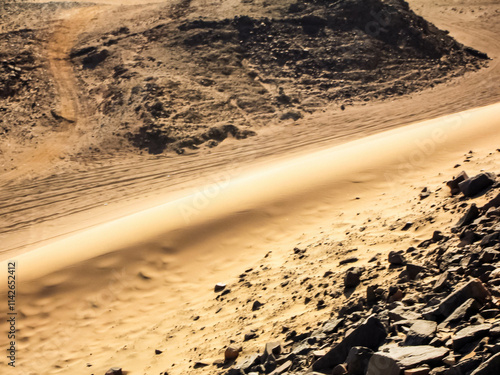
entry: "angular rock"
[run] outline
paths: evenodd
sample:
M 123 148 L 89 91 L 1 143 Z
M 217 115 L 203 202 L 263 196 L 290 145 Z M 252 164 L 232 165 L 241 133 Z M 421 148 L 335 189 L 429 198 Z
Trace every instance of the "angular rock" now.
M 259 354 L 254 354 L 252 355 L 246 356 L 243 360 L 239 361 L 234 367 L 235 369 L 239 369 L 245 372 L 246 372 L 252 367 L 261 364 L 261 358 Z
M 273 355 L 276 357 L 280 355 L 282 350 L 281 345 L 279 342 L 267 342 L 265 346 L 263 355 L 263 359 L 266 360 L 268 356 Z
M 500 207 L 500 193 L 498 194 L 480 209 L 484 212 L 487 211 L 491 208 L 495 208 Z
M 465 197 L 470 197 L 475 196 L 493 185 L 496 181 L 495 175 L 491 173 L 481 173 L 473 177 L 467 179 L 459 183 L 458 187 Z
M 476 205 L 477 204 L 473 203 L 462 217 L 457 223 L 455 226 L 456 228 L 460 228 L 469 224 L 473 222 L 479 215 L 479 210 Z
M 254 303 L 252 305 L 252 311 L 255 311 L 260 309 L 264 304 L 258 301 L 254 301 Z
M 352 288 L 357 286 L 360 282 L 361 271 L 357 268 L 352 269 L 354 270 L 348 270 L 346 274 L 344 280 L 344 284 L 345 288 Z
M 278 367 L 269 374 L 272 375 L 281 375 L 287 372 L 290 367 L 292 366 L 292 362 L 291 361 L 287 361 Z
M 468 282 L 454 292 L 437 305 L 427 309 L 423 314 L 424 317 L 429 320 L 443 320 L 449 316 L 452 312 L 470 298 L 474 298 L 479 301 L 484 302 L 490 298 L 490 294 L 481 281 L 477 279 L 475 279 Z
M 401 251 L 397 252 L 396 251 L 392 251 L 389 253 L 388 260 L 391 265 L 401 265 L 405 264 L 405 260 L 404 256 Z
M 355 346 L 361 346 L 366 347 L 372 350 L 377 350 L 379 346 L 383 343 L 387 335 L 386 329 L 380 320 L 374 316 L 370 316 L 367 320 L 351 332 L 338 344 L 330 350 L 327 354 L 316 361 L 313 365 L 313 370 L 317 371 L 323 369 L 333 368 L 337 365 L 344 362 L 351 348 Z
M 414 264 L 407 264 L 406 266 L 406 270 L 409 278 L 411 279 L 409 280 L 414 280 L 418 274 L 426 269 L 425 267 Z
M 123 375 L 122 368 L 118 367 L 112 367 L 104 374 L 107 375 Z
M 469 177 L 465 171 L 462 171 L 459 175 L 452 180 L 448 181 L 446 184 L 450 189 L 451 194 L 454 195 L 460 193 L 459 183 L 469 178 Z
M 399 363 L 393 358 L 381 352 L 379 352 L 372 355 L 369 362 L 367 370 L 366 375 L 400 375 L 402 370 Z
M 421 346 L 410 346 L 408 347 L 390 346 L 379 352 L 375 353 L 370 361 L 371 365 L 373 358 L 377 355 L 382 355 L 393 359 L 399 365 L 401 369 L 415 368 L 426 364 L 432 366 L 440 363 L 441 361 L 450 351 L 446 348 L 438 348 L 427 345 L 423 345 Z
M 478 312 L 481 306 L 475 299 L 471 298 L 454 310 L 452 314 L 447 317 L 439 326 L 440 329 L 442 329 L 452 325 L 458 323 L 463 320 L 467 319 L 473 315 Z
M 447 271 L 445 271 L 445 272 L 441 274 L 441 276 L 437 279 L 435 285 L 434 283 L 433 289 L 435 292 L 439 292 L 446 288 L 448 285 L 449 272 Z
M 477 369 L 473 371 L 470 375 L 497 375 L 499 374 L 500 364 L 500 353 L 497 353 L 485 362 L 480 365 Z
M 492 327 L 491 324 L 480 324 L 478 325 L 474 325 L 468 326 L 455 333 L 456 334 L 452 337 L 453 343 L 453 349 L 456 351 L 460 350 L 464 346 L 469 343 L 477 340 L 488 335 L 489 331 Z
M 403 345 L 410 346 L 421 345 L 430 343 L 436 331 L 437 327 L 437 323 L 432 321 L 424 320 L 417 320 L 410 328 L 408 332 L 405 340 Z
M 370 359 L 374 352 L 370 349 L 365 347 L 354 346 L 356 347 L 352 347 L 345 361 L 347 365 L 347 373 L 350 375 L 365 375 L 368 365 Z
M 216 292 L 216 293 L 221 291 L 225 289 L 226 285 L 227 284 L 221 283 L 217 283 L 214 287 L 214 292 Z

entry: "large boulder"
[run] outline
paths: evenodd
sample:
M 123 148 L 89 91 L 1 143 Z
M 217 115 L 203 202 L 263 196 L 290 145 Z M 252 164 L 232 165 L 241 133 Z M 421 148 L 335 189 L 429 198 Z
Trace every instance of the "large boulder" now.
M 475 196 L 493 185 L 496 181 L 496 176 L 491 173 L 481 173 L 473 177 L 467 179 L 459 183 L 458 187 L 465 197 L 470 197 Z

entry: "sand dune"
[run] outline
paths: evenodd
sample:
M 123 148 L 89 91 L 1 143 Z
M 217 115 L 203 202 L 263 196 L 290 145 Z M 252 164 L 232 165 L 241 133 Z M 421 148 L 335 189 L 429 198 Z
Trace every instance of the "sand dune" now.
M 431 176 L 436 179 L 439 172 L 453 173 L 453 164 L 465 150 L 495 150 L 499 142 L 500 103 L 390 131 L 312 154 L 275 163 L 234 178 L 224 179 L 189 196 L 96 227 L 14 258 L 17 263 L 19 309 L 23 319 L 19 321 L 19 367 L 31 370 L 25 373 L 101 373 L 117 362 L 132 373 L 153 373 L 175 360 L 187 349 L 179 337 L 161 361 L 151 360 L 151 348 L 164 341 L 164 331 L 183 326 L 196 309 L 205 306 L 214 282 L 234 276 L 248 265 L 260 259 L 270 250 L 289 249 L 301 241 L 309 241 L 321 226 L 335 224 L 340 215 L 356 223 L 356 213 L 372 205 L 387 205 L 387 216 L 396 215 L 390 208 L 404 203 L 414 186 L 425 186 Z M 84 366 L 91 359 L 96 364 L 87 372 Z M 380 226 L 373 229 L 383 234 L 386 229 Z M 7 267 L 5 260 L 1 265 L 3 275 Z

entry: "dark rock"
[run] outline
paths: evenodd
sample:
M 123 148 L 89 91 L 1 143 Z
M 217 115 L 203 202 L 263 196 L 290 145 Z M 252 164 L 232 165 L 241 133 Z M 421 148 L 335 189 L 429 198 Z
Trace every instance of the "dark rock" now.
M 499 374 L 500 364 L 500 353 L 497 353 L 485 362 L 481 364 L 478 368 L 471 373 L 471 375 L 497 375 Z
M 473 222 L 479 215 L 479 210 L 476 205 L 477 204 L 473 203 L 466 212 L 463 216 L 457 223 L 455 227 L 458 228 L 465 226 Z
M 405 340 L 404 345 L 411 346 L 427 344 L 431 341 L 436 331 L 437 327 L 437 323 L 432 321 L 424 320 L 417 320 L 410 328 L 408 332 Z
M 491 328 L 491 324 L 480 324 L 478 325 L 474 325 L 468 326 L 457 332 L 455 334 L 452 339 L 453 341 L 453 347 L 455 351 L 457 351 L 467 344 L 474 341 L 486 336 Z
M 112 367 L 107 371 L 105 375 L 123 375 L 122 368 L 118 367 Z
M 470 298 L 474 298 L 477 300 L 485 302 L 490 298 L 490 294 L 483 284 L 480 280 L 475 279 L 467 282 L 436 306 L 428 308 L 422 315 L 427 319 L 432 320 L 436 319 L 439 320 L 443 320 L 449 316 L 453 311 Z
M 481 306 L 474 298 L 470 298 L 451 313 L 439 326 L 440 329 L 442 329 L 452 325 L 458 323 L 463 320 L 469 319 L 472 316 L 478 312 Z
M 317 371 L 323 369 L 332 368 L 339 364 L 344 362 L 351 348 L 355 346 L 362 346 L 376 351 L 378 348 L 385 339 L 387 335 L 386 329 L 379 319 L 374 316 L 371 316 L 363 323 L 351 332 L 338 344 L 331 349 L 327 354 L 316 361 L 313 365 L 313 370 Z
M 421 192 L 419 195 L 420 199 L 421 200 L 422 200 L 430 196 L 431 192 L 426 186 Z
M 357 262 L 359 259 L 356 257 L 352 257 L 344 259 L 339 262 L 339 265 L 343 265 L 345 264 Z
M 496 180 L 495 175 L 491 173 L 481 173 L 471 178 L 469 178 L 459 183 L 459 188 L 463 195 L 467 197 L 471 197 L 476 195 L 482 192 L 493 185 Z
M 207 367 L 209 364 L 202 362 L 198 361 L 194 363 L 193 368 L 196 369 Z
M 263 359 L 266 360 L 268 356 L 272 354 L 273 355 L 276 357 L 280 355 L 282 350 L 281 345 L 279 342 L 267 342 L 264 349 Z
M 406 266 L 406 270 L 409 278 L 411 279 L 409 280 L 414 280 L 418 274 L 426 269 L 425 267 L 413 264 L 407 264 Z
M 375 353 L 370 360 L 367 375 L 376 375 L 375 369 L 380 369 L 383 362 L 390 362 L 386 359 L 389 358 L 394 362 L 387 368 L 397 368 L 394 363 L 401 369 L 418 367 L 427 364 L 431 366 L 441 363 L 440 362 L 450 351 L 446 348 L 437 348 L 432 346 L 425 345 L 421 346 L 413 346 L 407 347 L 391 346 L 386 348 L 382 351 Z M 385 373 L 377 373 L 380 374 L 387 374 Z
M 259 336 L 254 332 L 249 332 L 251 333 L 246 333 L 244 336 L 244 341 L 248 341 L 253 339 Z
M 331 334 L 337 331 L 339 327 L 343 324 L 344 320 L 345 319 L 334 319 L 329 321 L 320 329 L 326 334 Z
M 229 361 L 237 359 L 237 358 L 242 350 L 242 349 L 243 348 L 232 345 L 227 348 L 226 349 L 224 354 L 225 360 Z
M 439 292 L 446 288 L 448 285 L 449 272 L 447 271 L 446 271 L 440 275 L 433 287 L 433 289 L 435 292 Z
M 452 180 L 448 181 L 447 185 L 450 189 L 452 195 L 456 195 L 456 194 L 460 193 L 459 183 L 469 178 L 466 172 L 462 171 L 459 175 Z
M 264 304 L 262 304 L 262 303 L 258 301 L 254 301 L 254 303 L 252 305 L 252 311 L 255 311 L 260 309 Z
M 226 284 L 222 283 L 217 283 L 214 287 L 214 292 L 217 292 L 215 293 L 222 291 L 226 288 Z
M 500 193 L 498 194 L 480 209 L 484 212 L 485 212 L 489 210 L 491 208 L 495 208 L 500 207 Z
M 445 238 L 441 231 L 435 231 L 433 232 L 432 241 L 434 242 L 438 242 Z
M 163 351 L 158 349 L 155 349 L 155 354 L 158 355 L 163 353 Z
M 356 267 L 351 270 L 348 270 L 345 276 L 344 280 L 344 284 L 345 288 L 352 288 L 357 286 L 360 282 L 360 278 L 362 271 L 362 269 Z
M 347 373 L 350 375 L 365 375 L 368 365 L 370 359 L 374 352 L 370 349 L 365 347 L 354 346 L 356 347 L 352 347 L 345 361 L 347 365 Z
M 389 253 L 388 260 L 391 265 L 401 265 L 405 264 L 405 260 L 404 256 L 401 251 L 395 252 L 397 251 L 392 251 Z

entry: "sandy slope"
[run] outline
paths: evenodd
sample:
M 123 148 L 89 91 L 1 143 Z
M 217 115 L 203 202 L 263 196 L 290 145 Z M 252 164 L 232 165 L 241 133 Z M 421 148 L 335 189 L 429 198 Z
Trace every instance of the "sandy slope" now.
M 23 374 L 98 374 L 117 364 L 133 374 L 156 374 L 168 368 L 170 375 L 189 371 L 190 360 L 220 357 L 223 346 L 249 326 L 264 329 L 262 343 L 271 335 L 270 319 L 298 316 L 296 324 L 307 324 L 312 308 L 290 304 L 261 313 L 249 323 L 239 318 L 249 315 L 240 305 L 248 296 L 243 293 L 216 315 L 219 307 L 213 300 L 213 283 L 223 280 L 230 281 L 248 267 L 261 265 L 268 250 L 274 252 L 265 265 L 280 274 L 285 256 L 295 245 L 315 247 L 322 264 L 311 265 L 312 272 L 322 273 L 323 268 L 336 267 L 341 250 L 332 244 L 346 241 L 363 261 L 375 253 L 387 253 L 398 241 L 398 247 L 408 244 L 404 233 L 387 230 L 388 225 L 408 221 L 430 210 L 431 202 L 408 204 L 424 186 L 441 187 L 443 181 L 458 171 L 452 168 L 470 148 L 479 156 L 478 161 L 467 165 L 470 173 L 498 165 L 498 154 L 488 155 L 498 147 L 498 105 L 435 122 L 400 129 L 331 149 L 332 145 L 417 121 L 497 102 L 499 69 L 495 59 L 489 68 L 451 84 L 392 102 L 351 108 L 344 112 L 329 111 L 304 119 L 303 126 L 275 129 L 266 130 L 256 138 L 238 142 L 227 140 L 214 152 L 171 159 L 131 160 L 25 182 L 10 181 L 0 186 L 1 259 L 7 259 L 29 249 L 40 248 L 19 258 L 19 321 L 18 364 Z M 450 16 L 451 8 L 418 0 L 419 11 L 441 27 L 450 29 L 458 39 L 485 51 L 494 58 L 500 57 L 495 18 L 469 13 Z M 418 234 L 423 240 L 437 227 L 450 225 L 446 212 L 419 228 Z M 70 99 L 61 109 L 70 120 L 78 111 Z M 216 183 L 212 188 L 192 188 L 209 182 Z M 353 241 L 347 234 L 354 230 L 361 232 Z M 309 156 L 308 152 L 322 147 L 326 150 Z M 151 210 L 111 221 L 146 208 Z M 153 354 L 156 348 L 166 350 L 160 357 Z M 66 234 L 66 239 L 54 242 L 54 237 Z M 290 154 L 306 155 L 292 160 Z M 468 3 L 467 10 L 480 6 Z M 3 372 L 5 361 L 3 356 L 0 360 Z M 192 318 L 203 314 L 201 321 Z M 319 226 L 324 233 L 317 235 Z
M 310 155 L 281 162 L 188 197 L 106 224 L 16 258 L 18 262 L 19 310 L 22 318 L 19 322 L 18 365 L 30 374 L 103 373 L 111 365 L 120 365 L 131 374 L 154 374 L 169 368 L 169 373 L 185 373 L 195 358 L 215 358 L 231 338 L 235 338 L 246 324 L 235 324 L 233 319 L 250 314 L 242 310 L 241 301 L 225 305 L 223 315 L 216 315 L 211 290 L 215 282 L 233 278 L 272 250 L 269 267 L 283 267 L 284 254 L 300 242 L 302 247 L 313 243 L 318 227 L 329 228 L 320 243 L 348 242 L 348 233 L 362 226 L 369 228 L 357 239 L 360 257 L 365 260 L 375 253 L 386 253 L 397 240 L 398 248 L 405 245 L 405 234 L 400 232 L 389 233 L 386 225 L 419 218 L 416 204 L 410 209 L 411 197 L 416 197 L 422 186 L 442 187 L 442 181 L 457 171 L 453 167 L 465 150 L 471 149 L 481 158 L 467 169 L 472 172 L 498 164 L 498 153 L 491 154 L 500 140 L 497 132 L 499 104 L 488 107 L 395 130 Z M 291 304 L 280 308 L 280 320 L 297 314 L 297 322 L 307 324 L 311 308 Z M 418 230 L 422 240 L 427 238 L 434 229 L 449 225 L 449 214 L 442 213 Z M 316 272 L 337 265 L 340 248 L 329 246 L 330 255 L 318 253 L 325 263 Z M 253 317 L 253 327 L 267 327 L 273 315 L 264 314 Z M 155 347 L 167 350 L 160 357 L 154 354 Z M 193 322 L 193 317 L 203 315 L 202 323 Z M 431 201 L 418 210 L 430 210 Z M 247 298 L 242 294 L 237 297 L 243 301 Z M 198 354 L 191 350 L 200 347 Z

